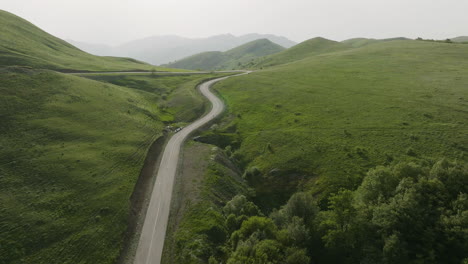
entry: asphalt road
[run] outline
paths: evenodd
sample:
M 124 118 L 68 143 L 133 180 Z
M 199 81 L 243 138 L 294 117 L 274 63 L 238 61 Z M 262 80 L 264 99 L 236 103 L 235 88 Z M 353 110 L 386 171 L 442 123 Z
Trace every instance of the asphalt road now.
M 209 90 L 210 86 L 219 81 L 232 77 L 250 73 L 246 72 L 241 74 L 215 79 L 204 83 L 200 85 L 200 89 L 201 93 L 210 100 L 213 106 L 209 113 L 187 126 L 177 133 L 173 135 L 167 144 L 163 154 L 147 211 L 135 257 L 134 264 L 159 264 L 161 260 L 169 214 L 174 181 L 179 159 L 179 154 L 181 146 L 190 133 L 212 120 L 222 112 L 224 108 L 223 102 Z

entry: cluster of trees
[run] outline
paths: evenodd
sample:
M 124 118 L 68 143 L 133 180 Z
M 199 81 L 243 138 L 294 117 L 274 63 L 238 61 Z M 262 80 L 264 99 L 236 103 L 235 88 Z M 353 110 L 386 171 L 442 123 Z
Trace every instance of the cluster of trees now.
M 208 241 L 212 241 L 212 250 L 201 256 L 192 251 L 188 262 L 240 264 L 281 263 L 293 264 L 320 263 L 468 263 L 468 168 L 466 164 L 442 160 L 432 164 L 425 162 L 408 162 L 386 167 L 378 167 L 370 170 L 356 190 L 342 189 L 328 197 L 328 206 L 324 209 L 319 207 L 314 196 L 307 192 L 295 193 L 284 206 L 265 217 L 258 207 L 244 196 L 238 195 L 225 205 L 220 213 L 225 221 L 216 228 L 224 231 L 216 233 L 218 237 L 214 238 L 207 233 Z

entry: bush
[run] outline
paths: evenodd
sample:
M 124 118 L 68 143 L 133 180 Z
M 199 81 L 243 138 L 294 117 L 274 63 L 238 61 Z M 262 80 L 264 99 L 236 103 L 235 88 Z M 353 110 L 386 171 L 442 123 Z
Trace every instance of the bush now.
M 312 194 L 304 192 L 298 192 L 291 196 L 291 197 L 283 209 L 285 214 L 288 219 L 292 219 L 295 216 L 303 219 L 306 224 L 310 224 L 315 217 L 318 212 L 318 208 Z
M 249 216 L 261 215 L 261 213 L 258 207 L 253 203 L 247 200 L 247 198 L 243 195 L 237 195 L 234 197 L 224 206 L 223 211 L 225 215 L 235 214 L 233 215 L 238 216 L 244 215 Z

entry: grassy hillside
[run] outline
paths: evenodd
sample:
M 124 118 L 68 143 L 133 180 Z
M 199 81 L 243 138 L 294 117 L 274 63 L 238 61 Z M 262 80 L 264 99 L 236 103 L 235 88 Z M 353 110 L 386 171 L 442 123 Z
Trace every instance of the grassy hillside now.
M 87 78 L 95 80 L 149 92 L 158 95 L 158 107 L 164 115 L 160 116 L 164 122 L 176 123 L 192 121 L 201 116 L 205 110 L 206 105 L 205 100 L 195 88 L 202 80 L 231 75 L 235 73 L 190 74 L 166 75 L 164 73 L 150 74 L 138 73 L 136 74 L 89 74 L 81 75 Z
M 285 49 L 284 48 L 266 39 L 259 39 L 261 40 L 256 40 L 224 52 L 206 52 L 191 56 L 171 64 L 166 64 L 167 67 L 189 69 L 214 70 L 223 69 L 238 69 L 249 63 L 251 63 L 257 58 L 277 53 Z
M 188 121 L 193 115 L 183 116 L 184 109 L 178 103 L 185 102 L 193 109 L 202 109 L 203 102 L 197 98 L 192 100 L 187 98 L 195 93 L 194 85 L 204 79 L 215 75 L 200 75 L 163 77 L 147 75 L 121 76 L 119 80 L 130 86 L 135 81 L 141 89 L 134 89 L 44 70 L 15 67 L 0 68 L 0 147 L 0 263 L 113 263 L 119 254 L 127 224 L 131 195 L 149 146 L 162 133 L 162 129 L 167 123 Z
M 258 62 L 251 66 L 259 68 L 262 67 L 268 67 L 287 63 L 303 59 L 307 57 L 316 55 L 320 54 L 344 50 L 352 48 L 352 46 L 345 43 L 342 43 L 326 39 L 319 37 L 302 42 L 282 52 L 268 56 L 262 59 Z
M 376 39 L 360 38 L 351 38 L 353 39 L 348 39 L 341 42 L 348 45 L 349 45 L 356 48 L 360 47 L 380 41 Z
M 198 141 L 212 143 L 222 147 L 228 160 L 244 170 L 243 177 L 254 190 L 246 192 L 238 189 L 238 195 L 228 202 L 217 197 L 203 197 L 212 203 L 204 208 L 190 202 L 184 203 L 186 213 L 180 220 L 172 242 L 177 241 L 173 254 L 179 263 L 449 263 L 455 264 L 468 262 L 466 222 L 468 182 L 468 89 L 468 46 L 459 44 L 416 41 L 387 41 L 339 52 L 323 54 L 223 81 L 215 86 L 228 104 L 228 112 L 218 126 L 202 133 Z M 202 194 L 209 190 L 216 190 L 217 185 L 207 189 L 203 186 L 214 181 L 192 180 L 192 173 L 182 180 L 194 183 L 195 187 L 181 192 L 180 196 Z M 231 191 L 239 185 L 228 181 Z M 221 169 L 215 169 L 215 175 L 223 175 Z M 208 167 L 207 175 L 214 171 Z
M 468 42 L 468 36 L 461 36 L 453 38 L 450 40 L 453 42 Z
M 0 47 L 0 66 L 11 66 L 16 65 L 58 70 L 77 70 L 100 71 L 131 70 L 150 70 L 157 67 L 128 58 L 104 57 L 95 56 L 84 52 L 78 49 L 66 42 L 49 34 L 25 20 L 6 11 L 0 10 L 0 26 L 1 30 Z
M 254 176 L 251 183 L 257 186 L 258 202 L 268 207 L 275 204 L 271 196 L 288 190 L 284 187 L 299 184 L 300 188 L 312 189 L 318 193 L 325 189 L 334 190 L 340 187 L 355 188 L 368 168 L 415 156 L 434 157 L 467 158 L 468 91 L 465 87 L 468 83 L 468 47 L 464 45 L 410 41 L 390 41 L 347 51 L 314 56 L 298 61 L 222 82 L 216 86 L 228 104 L 233 119 L 228 127 L 232 133 L 234 127 L 242 142 L 235 155 L 243 166 L 262 172 Z
M 211 70 L 218 69 L 219 66 L 229 59 L 223 52 L 215 51 L 211 51 L 209 52 L 205 52 L 194 55 L 180 60 L 170 64 L 164 66 L 183 69 L 202 70 Z

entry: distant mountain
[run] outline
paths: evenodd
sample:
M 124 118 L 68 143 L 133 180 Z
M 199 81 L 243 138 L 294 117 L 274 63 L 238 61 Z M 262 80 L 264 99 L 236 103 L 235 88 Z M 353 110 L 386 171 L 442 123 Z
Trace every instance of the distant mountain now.
M 288 63 L 306 58 L 306 57 L 320 54 L 325 53 L 354 48 L 348 44 L 326 39 L 321 37 L 317 37 L 312 39 L 307 40 L 279 53 L 268 56 L 259 61 L 252 66 L 259 67 L 265 67 Z
M 132 70 L 143 69 L 150 70 L 153 66 L 128 58 L 101 57 L 92 55 L 82 51 L 61 39 L 53 36 L 42 30 L 31 23 L 15 15 L 0 9 L 0 67 L 5 66 L 28 66 L 40 68 L 59 70 L 93 70 L 97 71 L 118 70 Z
M 450 40 L 453 42 L 468 42 L 468 36 L 461 36 L 453 38 Z
M 81 49 L 96 55 L 109 55 L 130 57 L 157 65 L 166 64 L 199 53 L 209 51 L 226 51 L 233 48 L 258 39 L 267 39 L 274 43 L 287 48 L 295 45 L 296 43 L 284 37 L 267 34 L 249 34 L 240 36 L 236 36 L 230 34 L 218 35 L 206 38 L 199 38 L 193 39 L 170 35 L 164 36 L 154 36 L 134 41 L 115 47 L 110 47 L 103 45 L 97 45 L 80 42 L 70 41 Z
M 196 70 L 198 69 L 203 70 L 238 69 L 244 67 L 242 66 L 260 57 L 265 56 L 283 51 L 285 48 L 266 39 L 261 39 L 252 41 L 230 50 L 223 52 L 216 51 L 200 53 L 166 65 L 165 66 L 172 68 L 176 68 Z

